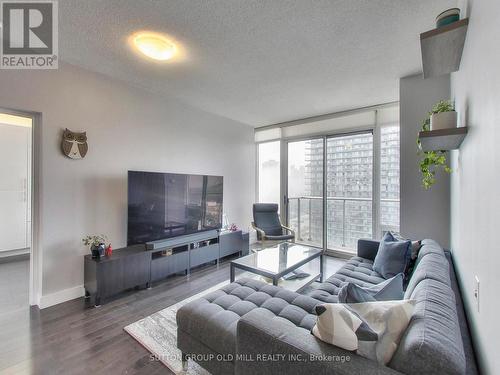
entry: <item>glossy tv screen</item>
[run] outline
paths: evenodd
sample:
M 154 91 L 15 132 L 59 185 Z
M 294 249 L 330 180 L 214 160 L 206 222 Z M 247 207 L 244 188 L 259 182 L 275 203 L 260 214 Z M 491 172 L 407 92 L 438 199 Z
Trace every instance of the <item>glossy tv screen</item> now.
M 127 241 L 128 245 L 141 244 L 151 241 L 159 240 L 209 230 L 222 228 L 223 202 L 223 176 L 197 175 L 128 171 L 128 220 Z

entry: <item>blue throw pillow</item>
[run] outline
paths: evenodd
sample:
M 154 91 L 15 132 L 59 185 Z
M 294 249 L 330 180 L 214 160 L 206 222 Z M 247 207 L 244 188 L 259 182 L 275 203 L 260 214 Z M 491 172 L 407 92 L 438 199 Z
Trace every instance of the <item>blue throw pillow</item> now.
M 347 283 L 343 285 L 339 291 L 338 297 L 339 303 L 355 303 L 379 301 L 401 300 L 404 296 L 403 285 L 404 273 L 400 273 L 395 276 L 378 284 L 368 288 L 364 288 L 352 283 Z
M 380 242 L 377 254 L 374 260 L 373 269 L 386 279 L 390 278 L 405 271 L 407 265 L 410 259 L 412 245 L 410 241 L 399 241 L 388 231 Z

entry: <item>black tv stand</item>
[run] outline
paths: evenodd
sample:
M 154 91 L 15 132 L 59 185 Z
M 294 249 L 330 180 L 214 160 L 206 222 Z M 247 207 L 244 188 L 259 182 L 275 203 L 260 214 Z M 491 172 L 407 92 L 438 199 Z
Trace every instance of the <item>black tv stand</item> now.
M 91 304 L 98 306 L 110 297 L 131 288 L 144 287 L 148 288 L 169 276 L 180 273 L 184 273 L 189 277 L 191 269 L 206 263 L 213 262 L 219 263 L 220 258 L 238 253 L 242 255 L 248 255 L 249 245 L 248 233 L 240 231 L 228 232 L 221 232 L 214 230 L 154 242 L 147 245 L 136 245 L 114 250 L 112 256 L 93 259 L 90 254 L 85 256 L 84 267 L 84 284 L 86 296 L 91 299 Z

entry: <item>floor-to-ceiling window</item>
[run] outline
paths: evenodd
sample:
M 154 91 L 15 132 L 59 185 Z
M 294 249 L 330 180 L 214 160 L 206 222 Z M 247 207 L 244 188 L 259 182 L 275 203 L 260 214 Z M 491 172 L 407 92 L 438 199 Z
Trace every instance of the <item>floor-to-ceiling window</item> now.
M 281 165 L 280 158 L 280 141 L 272 141 L 258 144 L 258 153 L 257 157 L 258 161 L 258 201 L 265 203 L 280 203 L 280 199 L 281 195 L 280 190 L 280 172 L 281 174 L 280 165 Z
M 326 172 L 327 186 L 327 249 L 355 249 L 358 238 L 372 238 L 373 221 L 372 212 L 373 158 L 373 134 L 368 133 L 338 136 L 327 138 L 327 168 Z
M 259 160 L 259 201 L 276 201 L 285 205 L 287 224 L 295 230 L 297 242 L 332 250 L 355 251 L 358 238 L 379 238 L 386 230 L 399 231 L 399 140 L 398 105 L 377 109 L 333 119 L 296 125 L 281 129 L 278 140 L 258 144 Z M 281 176 L 286 176 L 284 186 L 280 186 Z M 276 169 L 270 174 L 270 165 Z M 267 195 L 270 190 L 274 191 L 272 196 Z M 308 137 L 307 132 L 315 135 Z M 281 147 L 282 142 L 287 147 Z
M 380 231 L 379 235 L 386 231 L 394 231 L 399 232 L 400 202 L 400 131 L 398 123 L 381 127 L 381 144 L 380 148 L 381 152 L 380 161 Z
M 294 229 L 297 237 L 295 241 L 319 247 L 323 247 L 323 147 L 324 140 L 323 142 L 323 138 L 288 142 L 288 178 L 287 182 L 288 212 L 288 225 Z

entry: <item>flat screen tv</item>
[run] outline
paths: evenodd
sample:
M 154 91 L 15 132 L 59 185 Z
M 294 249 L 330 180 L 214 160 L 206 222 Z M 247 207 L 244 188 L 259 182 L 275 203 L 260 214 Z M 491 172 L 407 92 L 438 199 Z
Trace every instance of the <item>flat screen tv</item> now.
M 223 176 L 197 175 L 128 171 L 128 221 L 127 242 L 129 246 L 209 230 L 222 228 L 223 198 Z

